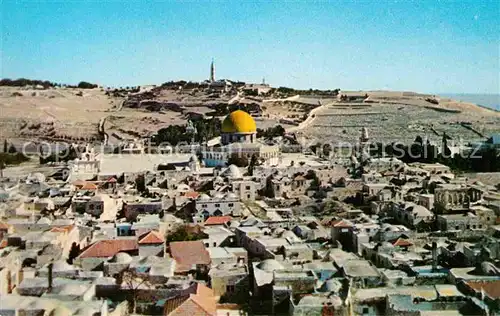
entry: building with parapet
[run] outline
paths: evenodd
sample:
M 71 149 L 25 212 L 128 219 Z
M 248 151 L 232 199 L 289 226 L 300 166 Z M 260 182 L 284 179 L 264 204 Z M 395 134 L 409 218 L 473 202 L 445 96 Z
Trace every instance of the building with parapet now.
M 255 121 L 249 114 L 241 110 L 236 110 L 228 115 L 222 123 L 221 132 L 221 145 L 207 147 L 202 152 L 202 156 L 206 167 L 226 166 L 229 159 L 235 155 L 249 160 L 255 155 L 257 159 L 261 162 L 272 165 L 279 163 L 280 150 L 278 146 L 270 146 L 257 142 L 257 130 Z

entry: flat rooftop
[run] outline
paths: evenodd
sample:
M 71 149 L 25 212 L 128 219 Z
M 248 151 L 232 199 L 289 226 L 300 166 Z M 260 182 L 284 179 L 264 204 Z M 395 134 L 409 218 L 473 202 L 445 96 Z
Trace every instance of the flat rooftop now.
M 120 174 L 124 172 L 131 173 L 135 173 L 147 171 L 154 171 L 159 164 L 184 163 L 188 163 L 193 154 L 104 154 L 97 157 L 100 159 L 100 174 L 108 175 L 113 174 Z

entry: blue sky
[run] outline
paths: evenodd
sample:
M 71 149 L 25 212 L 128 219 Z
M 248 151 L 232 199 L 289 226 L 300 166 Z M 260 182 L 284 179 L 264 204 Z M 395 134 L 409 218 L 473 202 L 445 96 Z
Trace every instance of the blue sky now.
M 215 57 L 217 77 L 260 83 L 263 77 L 272 85 L 298 88 L 411 90 L 421 92 L 500 93 L 500 6 L 498 1 L 346 1 L 319 2 L 291 1 L 240 1 L 147 2 L 143 1 L 15 1 L 3 0 L 1 6 L 1 59 L 0 78 L 26 77 L 66 83 L 76 83 L 83 80 L 111 86 L 151 84 L 180 79 L 201 80 L 208 78 L 210 60 Z

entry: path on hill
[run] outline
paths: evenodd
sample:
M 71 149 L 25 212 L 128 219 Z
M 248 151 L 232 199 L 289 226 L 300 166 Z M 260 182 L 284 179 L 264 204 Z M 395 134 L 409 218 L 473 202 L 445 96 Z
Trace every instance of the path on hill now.
M 310 126 L 313 121 L 314 121 L 316 112 L 320 111 L 326 108 L 333 103 L 323 104 L 319 100 L 320 104 L 321 105 L 311 110 L 308 114 L 307 118 L 303 122 L 299 123 L 300 124 L 289 128 L 285 131 L 290 133 L 297 132 Z

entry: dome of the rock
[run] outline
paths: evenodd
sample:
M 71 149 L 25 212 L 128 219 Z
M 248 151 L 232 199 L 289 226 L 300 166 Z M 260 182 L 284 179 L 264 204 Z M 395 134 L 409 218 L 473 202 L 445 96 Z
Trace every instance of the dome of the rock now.
M 241 110 L 237 110 L 230 113 L 224 120 L 222 124 L 222 133 L 256 133 L 256 124 L 253 118 L 247 113 Z

